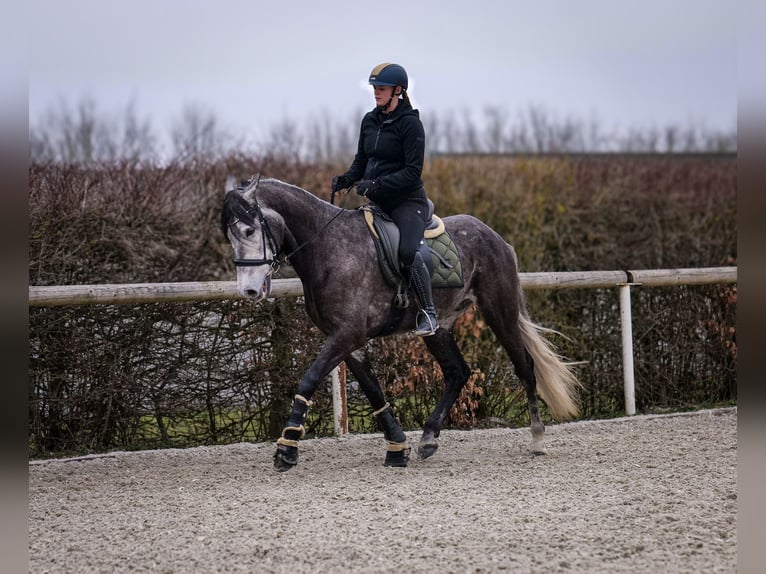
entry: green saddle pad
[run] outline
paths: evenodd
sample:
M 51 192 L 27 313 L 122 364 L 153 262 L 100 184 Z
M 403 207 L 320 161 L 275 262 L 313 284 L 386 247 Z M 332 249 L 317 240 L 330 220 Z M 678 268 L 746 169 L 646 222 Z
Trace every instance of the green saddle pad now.
M 432 287 L 462 287 L 464 283 L 463 279 L 461 262 L 458 255 L 457 248 L 449 233 L 445 230 L 444 232 L 433 238 L 427 238 L 425 239 L 431 253 L 433 262 Z
M 456 246 L 440 218 L 433 216 L 433 222 L 425 231 L 424 238 L 431 254 L 433 264 L 432 283 L 432 288 L 455 287 L 462 287 L 464 283 L 461 264 Z M 391 286 L 399 288 L 404 279 L 399 271 L 398 254 L 399 231 L 394 222 L 376 206 L 368 204 L 360 208 L 364 213 L 367 224 L 377 250 L 379 263 L 383 274 L 386 280 Z

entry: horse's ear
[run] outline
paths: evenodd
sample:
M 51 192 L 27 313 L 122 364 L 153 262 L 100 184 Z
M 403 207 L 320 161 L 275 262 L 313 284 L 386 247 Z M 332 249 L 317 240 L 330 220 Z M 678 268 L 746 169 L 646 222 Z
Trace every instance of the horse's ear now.
M 253 203 L 255 200 L 254 196 L 260 179 L 260 173 L 252 176 L 249 180 L 241 182 L 240 187 L 244 189 L 242 193 L 242 197 L 249 203 Z
M 238 184 L 237 182 L 237 178 L 236 177 L 232 175 L 228 175 L 226 178 L 225 187 L 224 191 L 225 193 L 232 190 L 236 188 Z

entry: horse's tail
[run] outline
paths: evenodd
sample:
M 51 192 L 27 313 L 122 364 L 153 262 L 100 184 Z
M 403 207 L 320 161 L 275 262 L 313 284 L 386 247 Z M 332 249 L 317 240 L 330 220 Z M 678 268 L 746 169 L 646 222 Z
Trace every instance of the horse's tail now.
M 568 364 L 556 352 L 552 344 L 543 337 L 543 333 L 556 333 L 551 329 L 547 329 L 532 322 L 522 311 L 519 315 L 522 337 L 525 347 L 533 359 L 536 382 L 540 395 L 547 405 L 553 417 L 558 420 L 566 420 L 577 416 L 580 410 L 577 392 L 581 385 Z

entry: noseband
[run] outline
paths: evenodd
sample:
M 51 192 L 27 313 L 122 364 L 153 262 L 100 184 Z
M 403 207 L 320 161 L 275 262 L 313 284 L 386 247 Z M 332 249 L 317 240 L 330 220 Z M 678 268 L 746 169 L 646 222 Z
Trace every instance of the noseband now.
M 271 273 L 276 273 L 281 265 L 287 258 L 281 255 L 281 247 L 278 248 L 276 241 L 268 223 L 258 202 L 256 193 L 260 179 L 259 173 L 256 177 L 251 178 L 247 183 L 239 188 L 244 192 L 254 187 L 252 196 L 253 200 L 252 208 L 261 226 L 262 241 L 264 252 L 264 257 L 260 259 L 234 259 L 234 265 L 237 267 L 251 267 L 269 264 L 272 269 Z M 266 247 L 268 242 L 269 247 L 274 255 L 273 258 L 267 258 Z M 252 210 L 248 210 L 248 215 L 253 216 Z

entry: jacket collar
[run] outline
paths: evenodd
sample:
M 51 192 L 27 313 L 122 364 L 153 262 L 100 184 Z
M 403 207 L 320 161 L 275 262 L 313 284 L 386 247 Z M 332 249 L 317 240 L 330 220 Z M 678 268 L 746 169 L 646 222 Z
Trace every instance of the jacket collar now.
M 418 116 L 418 112 L 412 108 L 410 104 L 403 100 L 400 100 L 396 107 L 392 112 L 385 114 L 378 109 L 377 107 L 372 110 L 380 123 L 387 123 L 395 121 L 401 117 L 413 113 Z

